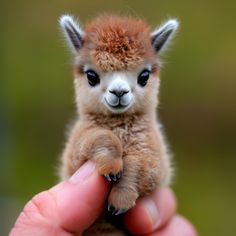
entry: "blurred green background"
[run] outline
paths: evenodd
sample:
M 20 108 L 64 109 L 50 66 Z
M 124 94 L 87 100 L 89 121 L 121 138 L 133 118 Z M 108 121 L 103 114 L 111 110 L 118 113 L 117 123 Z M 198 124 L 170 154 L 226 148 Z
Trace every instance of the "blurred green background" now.
M 235 235 L 236 231 L 235 217 L 236 207 L 236 150 L 236 43 L 236 2 L 232 0 L 164 1 L 153 0 L 143 1 L 119 0 L 115 1 L 101 0 L 88 1 L 64 0 L 41 1 L 17 0 L 1 1 L 0 2 L 1 25 L 0 42 L 0 230 L 0 235 L 7 235 L 22 207 L 36 193 L 48 188 L 57 182 L 56 169 L 59 156 L 64 144 L 64 133 L 66 124 L 75 116 L 71 66 L 71 58 L 64 45 L 57 21 L 59 16 L 64 13 L 71 13 L 77 16 L 83 23 L 100 13 L 108 11 L 145 18 L 154 27 L 168 17 L 177 17 L 181 23 L 180 31 L 163 60 L 167 62 L 162 72 L 161 101 L 159 113 L 175 158 L 176 178 L 173 187 L 179 199 L 179 212 L 189 218 L 196 226 L 200 235 L 212 236 L 221 235 Z

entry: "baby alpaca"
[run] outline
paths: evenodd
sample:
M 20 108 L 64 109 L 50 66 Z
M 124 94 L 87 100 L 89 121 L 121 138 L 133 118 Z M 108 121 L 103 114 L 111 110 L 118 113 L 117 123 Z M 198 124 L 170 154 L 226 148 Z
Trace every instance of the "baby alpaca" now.
M 171 38 L 178 27 L 178 21 L 170 20 L 152 32 L 146 22 L 142 20 L 111 15 L 104 15 L 87 24 L 83 31 L 78 22 L 68 15 L 60 17 L 60 24 L 75 56 L 74 71 L 74 81 L 77 107 L 79 116 L 72 129 L 62 157 L 61 178 L 65 179 L 72 175 L 80 166 L 88 160 L 95 162 L 98 172 L 108 180 L 112 182 L 112 188 L 108 200 L 108 210 L 111 215 L 119 215 L 133 207 L 138 198 L 149 194 L 160 186 L 169 184 L 172 172 L 165 142 L 156 116 L 157 98 L 160 81 L 159 77 L 160 67 L 159 56 Z M 102 217 L 90 228 L 83 235 L 128 235 L 125 231 L 110 222 L 111 216 L 106 211 Z

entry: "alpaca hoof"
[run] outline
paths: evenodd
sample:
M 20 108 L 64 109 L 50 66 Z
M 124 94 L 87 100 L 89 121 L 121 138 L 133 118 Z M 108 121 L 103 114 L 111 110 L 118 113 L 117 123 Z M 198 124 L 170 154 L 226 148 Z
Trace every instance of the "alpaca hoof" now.
M 116 174 L 111 173 L 107 174 L 104 175 L 106 179 L 110 182 L 113 181 L 114 182 L 118 181 L 121 177 L 123 173 L 124 172 L 120 171 Z
M 113 204 L 108 203 L 108 213 L 109 211 L 111 215 L 117 215 L 115 216 L 120 215 L 124 213 L 127 212 L 128 209 L 117 209 L 113 206 L 111 205 Z

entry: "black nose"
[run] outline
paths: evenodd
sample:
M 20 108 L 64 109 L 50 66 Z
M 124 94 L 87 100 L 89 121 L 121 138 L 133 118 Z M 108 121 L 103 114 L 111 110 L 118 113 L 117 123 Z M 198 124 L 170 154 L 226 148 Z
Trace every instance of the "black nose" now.
M 122 89 L 124 90 L 120 89 L 122 90 L 116 89 L 112 89 L 114 90 L 109 90 L 109 92 L 117 96 L 117 97 L 121 97 L 125 94 L 129 92 L 130 91 L 126 90 Z

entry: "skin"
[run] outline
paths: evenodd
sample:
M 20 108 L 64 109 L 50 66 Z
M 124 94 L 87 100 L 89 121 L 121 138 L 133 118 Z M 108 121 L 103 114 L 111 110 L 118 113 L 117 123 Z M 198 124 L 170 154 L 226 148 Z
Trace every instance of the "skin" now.
M 93 224 L 106 206 L 110 187 L 108 181 L 96 171 L 95 166 L 90 160 L 82 166 L 70 179 L 60 183 L 48 190 L 38 194 L 27 203 L 17 220 L 9 235 L 12 236 L 26 236 L 30 235 L 39 236 L 43 235 L 58 236 L 71 236 L 75 235 L 79 236 L 83 234 L 83 231 Z M 172 191 L 168 188 L 163 188 L 155 192 L 150 196 L 138 200 L 136 206 L 128 212 L 124 217 L 124 226 L 134 235 L 159 236 L 198 236 L 192 224 L 181 216 L 176 214 L 176 200 Z

